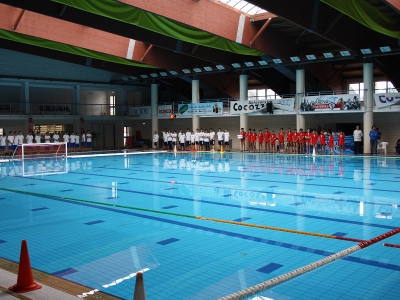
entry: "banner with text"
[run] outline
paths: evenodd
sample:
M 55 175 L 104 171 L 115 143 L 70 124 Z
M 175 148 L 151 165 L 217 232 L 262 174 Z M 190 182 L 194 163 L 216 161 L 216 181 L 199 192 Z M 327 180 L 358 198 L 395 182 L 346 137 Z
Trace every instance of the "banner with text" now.
M 182 104 L 178 105 L 178 115 L 182 117 L 186 116 L 199 115 L 222 115 L 223 113 L 223 103 L 221 102 L 212 102 L 208 103 Z
M 397 103 L 400 102 L 400 93 L 383 93 L 379 94 L 374 94 L 376 108 L 380 109 L 388 107 Z
M 130 116 L 134 118 L 151 118 L 151 106 L 145 106 L 143 107 L 130 107 L 129 110 Z
M 294 104 L 295 98 L 282 98 L 284 99 L 268 100 L 258 100 L 238 101 L 234 101 L 230 102 L 230 114 L 232 115 L 245 113 L 250 114 L 248 113 L 264 114 L 271 113 L 267 111 L 267 104 L 272 102 L 272 106 L 276 109 L 280 109 L 286 111 L 294 111 Z
M 324 95 L 304 97 L 302 98 L 300 106 L 300 112 L 319 112 L 330 111 L 328 112 L 336 111 L 338 112 L 346 110 L 353 110 L 351 111 L 361 110 L 360 96 L 357 94 L 345 94 L 341 95 Z
M 172 113 L 172 105 L 159 105 L 158 108 L 158 117 L 169 117 Z

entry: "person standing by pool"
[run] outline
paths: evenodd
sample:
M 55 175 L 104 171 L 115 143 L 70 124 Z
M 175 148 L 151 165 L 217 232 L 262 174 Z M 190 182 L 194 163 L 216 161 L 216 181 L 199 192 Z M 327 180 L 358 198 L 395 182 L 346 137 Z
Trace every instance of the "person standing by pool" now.
M 287 135 L 287 139 L 286 152 L 289 153 L 293 153 L 293 131 L 292 133 L 290 126 L 288 129 Z
M 280 132 L 278 134 L 279 151 L 279 152 L 284 153 L 285 151 L 284 143 L 285 135 L 285 131 L 284 133 L 283 128 L 280 128 Z
M 229 145 L 230 135 L 228 129 L 226 128 L 224 133 L 224 137 L 225 149 L 227 152 L 230 152 L 230 143 Z
M 363 154 L 361 153 L 362 139 L 363 135 L 362 131 L 361 131 L 359 126 L 357 124 L 356 128 L 353 133 L 354 141 L 354 154 L 356 155 Z
M 318 154 L 317 144 L 318 140 L 318 135 L 315 129 L 314 129 L 311 135 L 311 144 L 313 148 L 312 153 L 316 155 Z
M 245 146 L 246 142 L 245 144 L 246 140 L 246 133 L 244 129 L 245 128 L 241 128 L 240 134 L 242 137 L 240 143 L 241 141 L 241 152 L 244 152 L 246 147 Z M 219 136 L 218 139 L 219 141 Z
M 270 137 L 271 133 L 269 132 L 268 128 L 265 128 L 264 134 L 265 150 L 266 153 L 270 152 Z
M 334 151 L 334 136 L 331 130 L 328 130 L 328 155 L 335 154 Z
M 92 135 L 88 129 L 86 135 L 86 141 L 87 149 L 89 152 L 92 148 Z
M 258 139 L 258 152 L 261 153 L 262 151 L 263 140 L 264 134 L 263 136 L 262 130 L 259 130 Z
M 221 151 L 223 147 L 224 139 L 224 132 L 221 131 L 221 128 L 219 128 L 217 134 L 218 143 L 219 147 L 219 151 Z M 242 134 L 241 146 L 243 146 L 243 137 L 244 137 Z M 242 129 L 243 131 L 243 128 Z
M 153 141 L 155 149 L 158 149 L 158 144 L 159 136 L 156 130 L 155 132 L 154 130 Z
M 326 133 L 325 131 L 321 131 L 319 134 L 320 149 L 320 153 L 321 155 L 325 155 L 326 153 Z
M 377 147 L 378 135 L 378 131 L 377 131 L 375 126 L 372 126 L 372 129 L 369 134 L 370 140 L 370 154 L 373 155 L 373 154 L 377 154 Z
M 272 130 L 270 137 L 270 141 L 271 149 L 272 153 L 275 153 L 277 149 L 276 148 L 276 143 L 277 137 L 274 130 L 273 132 Z
M 341 130 L 338 135 L 338 143 L 340 151 L 341 156 L 342 155 L 344 154 L 345 142 L 345 135 L 343 131 Z

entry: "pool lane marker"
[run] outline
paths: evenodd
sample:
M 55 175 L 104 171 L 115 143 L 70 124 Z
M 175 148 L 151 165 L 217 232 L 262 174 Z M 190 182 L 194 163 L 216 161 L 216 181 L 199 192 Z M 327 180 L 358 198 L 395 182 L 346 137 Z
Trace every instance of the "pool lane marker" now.
M 349 255 L 371 245 L 375 244 L 382 240 L 397 234 L 400 233 L 400 227 L 395 229 L 376 237 L 369 240 L 336 253 L 312 263 L 284 274 L 258 284 L 228 295 L 220 298 L 216 300 L 237 300 L 246 299 L 250 297 L 282 283 L 323 266 L 327 264 Z
M 335 239 L 361 243 L 367 241 L 357 239 L 325 234 L 296 230 L 277 227 L 272 226 L 252 224 L 235 221 L 213 218 L 208 218 L 200 216 L 195 216 L 184 214 L 170 212 L 166 212 L 157 210 L 128 206 L 116 204 L 106 203 L 88 200 L 84 200 L 75 198 L 45 194 L 11 189 L 4 188 L 0 188 L 0 190 L 22 194 L 49 198 L 66 200 L 84 203 L 87 203 L 99 205 L 128 209 L 141 211 L 159 214 L 162 214 L 180 217 L 190 218 L 205 221 L 215 222 L 228 224 L 240 226 L 250 227 L 275 231 L 287 232 L 291 233 L 300 234 L 319 237 Z

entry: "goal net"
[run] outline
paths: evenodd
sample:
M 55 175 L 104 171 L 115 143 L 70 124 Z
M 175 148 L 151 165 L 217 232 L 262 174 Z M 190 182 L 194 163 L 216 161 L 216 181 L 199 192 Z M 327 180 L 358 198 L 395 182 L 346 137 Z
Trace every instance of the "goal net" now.
M 25 144 L 19 145 L 16 150 L 16 154 L 21 157 L 22 167 L 22 176 L 48 175 L 59 174 L 68 172 L 68 165 L 67 158 L 68 150 L 67 143 L 63 142 L 57 143 L 41 143 Z
M 17 155 L 21 155 L 22 161 L 28 157 L 36 158 L 41 157 L 52 157 L 67 158 L 68 151 L 66 142 L 58 142 L 56 143 L 39 143 L 25 144 L 19 145 L 17 149 L 16 148 Z

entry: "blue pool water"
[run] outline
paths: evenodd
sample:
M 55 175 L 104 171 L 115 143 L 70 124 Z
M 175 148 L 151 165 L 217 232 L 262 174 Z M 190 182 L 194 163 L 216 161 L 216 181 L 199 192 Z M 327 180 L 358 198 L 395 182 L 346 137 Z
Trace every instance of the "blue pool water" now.
M 400 227 L 400 159 L 379 157 L 301 156 L 237 153 L 192 153 L 186 154 L 161 153 L 100 157 L 79 157 L 66 160 L 43 159 L 0 164 L 0 257 L 18 262 L 21 240 L 27 239 L 32 267 L 84 285 L 121 298 L 132 299 L 136 272 L 145 269 L 144 280 L 148 299 L 216 299 L 286 273 L 358 244 L 354 241 L 331 238 L 335 236 L 358 240 L 368 240 Z M 397 299 L 400 292 L 400 248 L 384 247 L 384 243 L 400 245 L 399 233 L 329 264 L 260 293 L 247 299 Z

